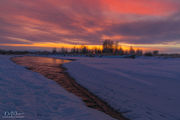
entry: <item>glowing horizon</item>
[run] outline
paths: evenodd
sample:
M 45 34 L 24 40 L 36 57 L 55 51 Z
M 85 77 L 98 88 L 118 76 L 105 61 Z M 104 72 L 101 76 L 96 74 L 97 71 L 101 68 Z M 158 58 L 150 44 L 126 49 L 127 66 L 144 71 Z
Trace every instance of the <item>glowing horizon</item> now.
M 70 44 L 54 43 L 45 42 L 47 43 L 42 42 L 44 43 L 40 43 L 26 44 L 0 44 L 0 46 L 4 46 L 19 47 L 31 47 L 46 48 L 50 48 L 50 50 L 53 50 L 53 48 L 58 48 L 56 49 L 63 48 L 71 49 L 75 47 L 76 48 L 83 48 L 81 47 L 85 46 L 89 49 L 101 49 L 102 51 L 102 45 L 74 45 Z M 138 50 L 139 49 L 144 51 L 145 52 L 156 50 L 159 50 L 161 52 L 165 52 L 164 47 L 171 47 L 169 48 L 174 47 L 179 48 L 180 44 L 179 44 L 175 46 L 174 45 L 158 44 L 154 45 L 154 44 L 149 45 L 148 43 L 148 45 L 144 44 L 134 44 L 136 45 L 132 44 L 120 43 L 119 45 L 119 49 L 120 47 L 125 50 L 129 50 L 131 46 L 132 47 L 136 50 Z

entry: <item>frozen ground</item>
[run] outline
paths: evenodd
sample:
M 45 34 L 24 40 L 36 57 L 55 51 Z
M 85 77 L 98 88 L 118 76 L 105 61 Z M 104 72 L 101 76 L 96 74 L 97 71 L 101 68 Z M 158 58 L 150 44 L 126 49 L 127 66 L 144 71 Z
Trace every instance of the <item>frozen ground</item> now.
M 124 115 L 133 120 L 180 120 L 180 93 L 179 95 L 180 87 L 180 59 L 147 58 L 130 59 L 112 58 L 77 58 L 78 60 L 64 65 L 67 67 L 69 72 L 76 80 L 76 81 L 107 102 L 113 107 L 117 110 L 124 113 Z
M 24 113 L 17 117 L 24 117 L 24 120 L 110 120 L 113 119 L 103 113 L 93 109 L 87 108 L 81 100 L 75 96 L 67 92 L 53 81 L 46 78 L 37 73 L 29 71 L 22 67 L 15 64 L 9 60 L 10 56 L 0 56 L 0 120 L 6 119 L 3 117 L 7 117 L 11 114 Z M 17 116 L 12 116 L 15 117 Z

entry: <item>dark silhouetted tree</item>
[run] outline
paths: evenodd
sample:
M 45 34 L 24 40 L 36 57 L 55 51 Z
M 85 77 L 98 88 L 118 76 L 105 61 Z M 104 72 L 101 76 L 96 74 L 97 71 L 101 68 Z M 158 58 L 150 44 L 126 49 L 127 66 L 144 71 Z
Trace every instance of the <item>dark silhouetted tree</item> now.
M 143 51 L 139 49 L 137 50 L 136 51 L 136 55 L 141 56 L 143 55 Z
M 114 54 L 117 55 L 119 51 L 119 43 L 120 42 L 116 41 L 114 47 Z
M 103 43 L 103 53 L 113 53 L 113 48 L 114 42 L 110 40 L 105 40 Z
M 57 54 L 57 50 L 58 49 L 54 48 L 53 47 L 52 54 Z
M 131 55 L 135 55 L 135 51 L 133 47 L 131 46 L 129 50 L 129 54 Z
M 153 50 L 153 55 L 158 55 L 159 53 L 158 49 L 157 51 L 156 49 L 154 52 Z
M 68 52 L 67 48 L 63 48 L 65 47 L 61 48 L 60 53 L 65 55 L 65 54 L 69 53 Z
M 88 48 L 86 46 L 82 46 L 81 49 L 81 53 L 83 54 L 87 54 L 88 52 Z
M 120 47 L 119 52 L 120 55 L 124 55 L 125 52 L 124 51 L 122 48 L 123 47 Z
M 143 55 L 146 56 L 153 56 L 152 52 L 147 52 Z

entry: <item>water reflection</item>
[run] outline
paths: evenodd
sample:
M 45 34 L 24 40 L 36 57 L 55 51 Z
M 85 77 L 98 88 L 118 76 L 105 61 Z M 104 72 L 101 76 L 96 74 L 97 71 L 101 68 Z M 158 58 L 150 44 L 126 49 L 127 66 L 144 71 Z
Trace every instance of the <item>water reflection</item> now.
M 71 62 L 71 60 L 66 60 L 54 58 L 42 57 L 38 57 L 27 56 L 23 57 L 18 57 L 14 60 L 17 62 L 20 61 L 18 62 L 22 61 L 20 62 L 36 65 L 34 64 L 38 65 L 42 65 L 55 66 L 66 63 Z

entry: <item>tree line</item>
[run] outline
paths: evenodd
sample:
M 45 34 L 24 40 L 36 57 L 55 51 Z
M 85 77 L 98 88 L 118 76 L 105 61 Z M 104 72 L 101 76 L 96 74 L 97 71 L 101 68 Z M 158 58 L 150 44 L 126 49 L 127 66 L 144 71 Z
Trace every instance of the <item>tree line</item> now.
M 147 52 L 144 53 L 143 50 L 139 49 L 134 49 L 131 45 L 130 48 L 127 50 L 123 49 L 119 43 L 117 42 L 115 42 L 109 39 L 103 41 L 102 46 L 101 48 L 97 48 L 89 49 L 88 46 L 84 45 L 83 45 L 80 47 L 78 47 L 74 46 L 73 48 L 69 49 L 64 47 L 59 50 L 60 49 L 53 48 L 53 50 L 51 51 L 36 51 L 32 52 L 28 51 L 20 51 L 4 50 L 0 50 L 0 54 L 20 54 L 18 55 L 25 54 L 45 54 L 45 55 L 49 54 L 53 54 L 70 55 L 79 55 L 94 56 L 115 55 L 126 55 L 143 56 L 141 55 L 150 56 L 159 55 L 159 51 Z
M 88 49 L 88 46 L 83 45 L 79 48 L 80 47 L 73 47 L 73 48 L 69 50 L 66 48 L 61 48 L 58 52 L 56 48 L 55 47 L 52 51 L 53 54 L 62 54 L 67 55 L 65 54 L 78 55 L 139 55 L 139 56 L 143 55 L 143 51 L 140 49 L 135 50 L 132 46 L 128 49 L 130 50 L 125 50 L 120 46 L 118 42 L 114 42 L 114 41 L 107 39 L 109 40 L 104 40 L 102 46 L 102 48 L 100 48 Z

